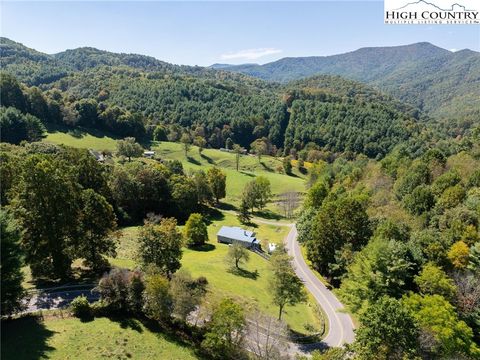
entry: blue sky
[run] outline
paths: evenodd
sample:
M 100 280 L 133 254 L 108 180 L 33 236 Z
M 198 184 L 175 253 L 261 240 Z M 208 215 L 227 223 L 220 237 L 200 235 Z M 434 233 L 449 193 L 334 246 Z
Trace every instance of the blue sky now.
M 101 49 L 118 52 L 130 52 L 148 55 L 176 64 L 205 65 L 216 63 L 244 63 L 249 62 L 264 63 L 288 56 L 330 55 L 350 51 L 367 46 L 391 46 L 426 41 L 447 49 L 460 49 L 467 48 L 480 51 L 480 31 L 478 25 L 383 25 L 383 1 L 319 1 L 311 2 L 289 1 L 275 2 L 233 1 L 201 2 L 167 2 L 161 1 L 139 2 L 116 1 L 100 2 L 93 1 L 83 2 L 64 1 L 50 2 L 11 2 L 1 1 L 1 35 L 48 54 L 82 46 L 91 46 Z

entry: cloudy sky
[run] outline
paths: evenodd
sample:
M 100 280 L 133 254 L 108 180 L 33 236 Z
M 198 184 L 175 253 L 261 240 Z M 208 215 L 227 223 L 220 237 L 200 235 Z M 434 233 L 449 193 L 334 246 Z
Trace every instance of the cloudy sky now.
M 82 46 L 89 46 L 116 52 L 130 52 L 148 55 L 176 64 L 209 65 L 216 63 L 264 63 L 288 56 L 330 55 L 350 51 L 367 46 L 391 46 L 426 41 L 447 49 L 456 50 L 467 48 L 480 51 L 480 31 L 477 25 L 383 25 L 383 1 L 338 1 L 284 1 L 280 2 L 230 1 L 203 2 L 129 1 L 89 1 L 85 2 L 63 1 L 48 2 L 2 1 L 1 10 L 1 35 L 47 53 L 53 53 Z

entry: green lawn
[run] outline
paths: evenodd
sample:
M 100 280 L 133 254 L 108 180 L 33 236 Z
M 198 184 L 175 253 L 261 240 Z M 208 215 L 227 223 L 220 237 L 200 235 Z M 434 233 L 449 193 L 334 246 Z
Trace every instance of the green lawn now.
M 221 151 L 216 149 L 205 149 L 200 156 L 197 147 L 192 146 L 188 154 L 188 159 L 185 155 L 182 144 L 169 142 L 162 142 L 151 147 L 160 158 L 181 161 L 185 170 L 191 169 L 194 170 L 203 169 L 205 170 L 213 166 L 217 166 L 223 169 L 227 176 L 226 197 L 225 202 L 238 205 L 240 202 L 242 192 L 246 183 L 250 181 L 256 176 L 262 175 L 270 179 L 273 195 L 289 191 L 305 192 L 305 176 L 295 170 L 292 176 L 285 175 L 278 172 L 277 168 L 282 166 L 282 160 L 269 156 L 263 156 L 260 164 L 256 157 L 247 155 L 242 155 L 240 161 L 240 166 L 239 171 L 236 171 L 235 154 Z
M 228 245 L 216 243 L 216 234 L 222 225 L 235 226 L 241 226 L 236 217 L 229 213 L 224 212 L 222 218 L 212 222 L 208 227 L 210 241 L 204 251 L 184 249 L 182 261 L 182 268 L 189 270 L 193 276 L 205 276 L 209 282 L 209 300 L 214 301 L 226 296 L 232 297 L 243 303 L 248 307 L 258 308 L 273 316 L 277 316 L 278 308 L 273 304 L 269 289 L 269 285 L 272 274 L 269 262 L 256 254 L 250 252 L 250 261 L 242 266 L 243 270 L 240 274 L 230 270 L 231 265 L 224 260 L 228 250 Z M 293 330 L 306 334 L 311 333 L 310 324 L 316 330 L 321 329 L 321 320 L 316 313 L 315 303 L 310 299 L 308 303 L 294 306 L 287 306 L 284 315 L 285 320 Z M 123 230 L 124 234 L 120 240 L 117 259 L 111 259 L 112 264 L 123 267 L 132 268 L 136 265 L 134 258 L 138 228 L 133 226 Z M 280 243 L 289 231 L 289 227 L 259 224 L 257 228 L 252 228 L 257 232 L 257 236 L 264 246 L 270 242 Z
M 176 359 L 181 360 L 198 359 L 191 347 L 160 332 L 152 332 L 136 320 L 125 320 L 121 322 L 117 322 L 104 318 L 98 318 L 89 322 L 83 322 L 75 318 L 64 318 L 48 317 L 43 321 L 34 317 L 27 317 L 7 322 L 2 324 L 1 358 L 5 360 L 42 359 L 109 359 Z
M 58 144 L 62 144 L 78 148 L 84 148 L 102 151 L 103 150 L 116 151 L 116 140 L 110 137 L 100 134 L 95 134 L 84 132 L 64 132 L 56 131 L 54 132 L 48 132 L 46 137 L 43 141 Z

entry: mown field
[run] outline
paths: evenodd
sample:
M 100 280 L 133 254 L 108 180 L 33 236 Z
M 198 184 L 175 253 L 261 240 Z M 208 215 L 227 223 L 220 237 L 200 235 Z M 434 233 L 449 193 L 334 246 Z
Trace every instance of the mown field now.
M 182 261 L 182 268 L 191 272 L 193 276 L 205 276 L 209 283 L 209 294 L 207 298 L 211 301 L 215 301 L 225 296 L 232 297 L 243 303 L 248 308 L 258 308 L 273 316 L 277 316 L 278 308 L 273 304 L 269 289 L 270 280 L 273 275 L 269 262 L 255 253 L 250 253 L 250 261 L 242 266 L 241 272 L 231 270 L 231 264 L 226 262 L 225 258 L 228 251 L 228 245 L 216 243 L 216 234 L 222 225 L 235 226 L 240 226 L 237 217 L 224 211 L 222 218 L 212 222 L 208 227 L 209 243 L 201 250 L 184 249 Z M 323 325 L 322 315 L 318 311 L 314 301 L 310 298 L 308 302 L 294 306 L 287 306 L 284 315 L 284 319 L 293 330 L 303 334 L 307 334 L 321 330 Z M 117 258 L 109 260 L 112 264 L 122 267 L 133 268 L 137 265 L 135 259 L 137 244 L 138 227 L 123 228 L 123 235 L 120 239 Z M 289 231 L 289 227 L 262 224 L 258 223 L 254 230 L 264 246 L 270 242 L 280 243 Z
M 93 321 L 83 322 L 75 318 L 63 318 L 48 316 L 43 321 L 37 317 L 28 317 L 8 322 L 2 324 L 1 358 L 5 360 L 56 359 L 68 360 L 87 359 L 91 360 L 100 359 L 161 359 L 182 360 L 199 359 L 192 347 L 153 329 L 148 329 L 136 319 L 128 319 L 118 322 L 105 318 L 97 318 Z

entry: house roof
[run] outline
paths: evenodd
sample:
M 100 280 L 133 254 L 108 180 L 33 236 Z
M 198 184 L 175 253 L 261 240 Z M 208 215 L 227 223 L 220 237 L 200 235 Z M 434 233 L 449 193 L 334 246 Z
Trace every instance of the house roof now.
M 256 242 L 255 234 L 254 232 L 247 230 L 245 230 L 239 227 L 234 227 L 222 226 L 222 227 L 217 234 L 217 236 L 221 236 L 235 240 L 248 242 L 250 243 L 255 240 Z

